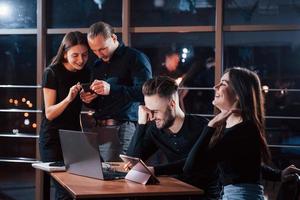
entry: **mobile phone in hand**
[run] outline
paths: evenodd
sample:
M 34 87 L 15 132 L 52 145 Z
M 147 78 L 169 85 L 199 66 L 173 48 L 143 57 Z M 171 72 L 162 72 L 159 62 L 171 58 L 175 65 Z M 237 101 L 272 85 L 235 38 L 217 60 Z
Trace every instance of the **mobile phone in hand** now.
M 90 89 L 91 83 L 82 83 L 81 86 L 84 92 L 87 92 L 94 93 L 94 91 Z

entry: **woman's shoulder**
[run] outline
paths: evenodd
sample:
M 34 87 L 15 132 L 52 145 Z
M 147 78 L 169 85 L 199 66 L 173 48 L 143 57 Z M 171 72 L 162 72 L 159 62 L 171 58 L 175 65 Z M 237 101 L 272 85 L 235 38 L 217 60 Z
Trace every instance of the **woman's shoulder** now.
M 51 64 L 49 65 L 45 68 L 44 72 L 49 72 L 50 71 L 55 72 L 60 69 L 62 65 L 60 64 Z
M 245 120 L 240 123 L 237 124 L 232 127 L 228 128 L 225 129 L 225 135 L 227 132 L 227 135 L 236 135 L 234 134 L 240 135 L 240 132 L 243 132 L 242 136 L 243 135 L 253 135 L 253 132 L 259 132 L 258 127 L 253 121 L 249 120 Z M 250 134 L 247 134 L 248 133 Z

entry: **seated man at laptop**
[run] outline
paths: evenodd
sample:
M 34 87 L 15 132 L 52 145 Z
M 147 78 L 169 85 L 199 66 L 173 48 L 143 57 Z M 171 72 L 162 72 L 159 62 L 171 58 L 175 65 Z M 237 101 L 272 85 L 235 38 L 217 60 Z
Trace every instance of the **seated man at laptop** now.
M 182 170 L 182 165 L 177 163 L 185 163 L 184 162 L 189 152 L 197 139 L 200 135 L 202 130 L 207 123 L 207 121 L 204 117 L 196 116 L 186 115 L 179 106 L 178 86 L 174 80 L 168 77 L 156 77 L 145 82 L 142 89 L 144 96 L 145 106 L 139 106 L 138 126 L 127 152 L 127 155 L 138 157 L 144 160 L 148 159 L 152 155 L 158 150 L 161 150 L 166 156 L 168 163 L 166 164 L 158 165 L 153 167 L 154 173 L 157 175 L 175 175 L 180 179 L 205 190 L 205 195 L 211 199 L 217 199 L 220 193 L 220 189 L 218 186 L 218 173 L 216 168 L 209 166 L 200 172 L 193 172 L 193 174 L 187 174 L 183 175 Z

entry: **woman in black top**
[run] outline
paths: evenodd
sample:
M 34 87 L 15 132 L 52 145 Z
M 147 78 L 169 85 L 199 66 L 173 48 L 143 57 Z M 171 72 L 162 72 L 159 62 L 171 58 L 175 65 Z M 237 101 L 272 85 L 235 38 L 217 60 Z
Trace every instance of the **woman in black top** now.
M 263 199 L 263 188 L 260 182 L 261 166 L 261 162 L 268 162 L 270 155 L 265 138 L 264 127 L 264 114 L 263 99 L 260 81 L 256 74 L 246 69 L 240 68 L 231 68 L 223 76 L 220 83 L 214 87 L 215 91 L 215 97 L 212 104 L 221 111 L 209 123 L 191 151 L 184 168 L 186 172 L 199 169 L 201 168 L 201 163 L 218 164 L 220 168 L 224 187 L 224 193 L 222 199 L 247 199 L 252 200 L 259 199 Z
M 88 46 L 86 36 L 79 32 L 71 32 L 65 35 L 58 50 L 57 54 L 53 59 L 50 65 L 44 71 L 42 84 L 44 97 L 43 119 L 41 124 L 39 144 L 41 159 L 44 162 L 57 161 L 61 161 L 63 160 L 61 147 L 59 137 L 58 130 L 63 129 L 80 130 L 80 114 L 82 103 L 78 94 L 81 89 L 80 83 L 89 82 L 89 73 L 86 65 L 88 58 Z M 56 196 L 56 199 L 63 199 L 63 197 Z

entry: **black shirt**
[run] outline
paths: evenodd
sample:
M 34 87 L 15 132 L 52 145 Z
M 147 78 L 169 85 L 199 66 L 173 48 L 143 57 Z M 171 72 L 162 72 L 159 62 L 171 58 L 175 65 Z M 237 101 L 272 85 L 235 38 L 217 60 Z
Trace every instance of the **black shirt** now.
M 201 171 L 197 170 L 183 175 L 182 169 L 186 159 L 192 147 L 199 137 L 207 123 L 207 121 L 204 117 L 196 116 L 186 115 L 182 126 L 178 133 L 174 134 L 162 129 L 157 129 L 155 123 L 149 123 L 146 125 L 139 125 L 128 149 L 127 154 L 132 156 L 139 157 L 145 160 L 147 159 L 159 149 L 166 155 L 168 162 L 169 163 L 156 166 L 154 166 L 155 173 L 158 175 L 180 175 L 177 177 L 184 181 L 199 187 L 208 191 L 209 185 L 214 187 L 218 185 L 218 173 L 216 167 L 207 167 Z M 209 192 L 218 194 L 219 191 L 217 187 L 214 191 L 210 190 Z
M 79 82 L 81 83 L 88 82 L 89 78 L 89 71 L 86 66 L 81 70 L 74 72 L 68 71 L 62 64 L 53 65 L 48 67 L 44 70 L 43 77 L 42 88 L 48 88 L 56 90 L 56 96 L 55 105 L 65 99 L 68 94 L 71 87 Z M 50 137 L 54 139 L 58 139 L 58 135 L 53 135 L 48 133 L 49 130 L 67 129 L 76 130 L 80 130 L 79 118 L 82 105 L 79 95 L 67 106 L 63 113 L 56 118 L 50 121 L 45 117 L 45 108 L 43 108 L 43 117 L 41 125 L 41 132 L 44 133 L 39 135 L 42 137 Z
M 95 117 L 98 119 L 107 119 L 111 118 L 119 120 L 124 120 L 137 121 L 137 114 L 139 102 L 143 102 L 142 86 L 144 82 L 152 77 L 151 66 L 147 57 L 142 53 L 132 48 L 127 47 L 120 43 L 119 47 L 115 51 L 109 61 L 105 62 L 100 59 L 96 61 L 92 71 L 92 81 L 96 79 L 107 81 L 110 85 L 110 94 L 105 96 L 99 96 L 89 104 L 87 106 L 95 109 Z
M 259 132 L 253 122 L 245 121 L 230 128 L 226 128 L 222 137 L 214 147 L 208 147 L 209 142 L 215 130 L 214 128 L 206 127 L 188 157 L 184 170 L 187 171 L 192 171 L 202 166 L 198 163 L 215 163 L 215 165 L 219 164 L 222 176 L 222 182 L 224 185 L 240 183 L 260 183 L 261 165 L 260 139 Z
M 43 108 L 43 117 L 41 125 L 40 136 L 39 140 L 40 142 L 40 147 L 41 159 L 47 162 L 51 161 L 62 160 L 62 154 L 60 142 L 58 133 L 58 129 L 80 130 L 80 114 L 82 103 L 78 94 L 77 96 L 66 108 L 60 115 L 51 121 L 46 118 L 45 113 L 45 108 Z M 58 64 L 47 67 L 44 71 L 43 76 L 43 80 L 42 84 L 43 88 L 48 88 L 56 90 L 56 97 L 55 104 L 60 102 L 67 97 L 68 94 L 71 87 L 79 82 L 83 83 L 89 81 L 89 71 L 86 66 L 81 70 L 74 72 L 68 71 L 62 64 Z

